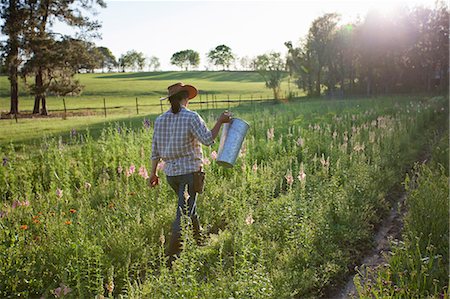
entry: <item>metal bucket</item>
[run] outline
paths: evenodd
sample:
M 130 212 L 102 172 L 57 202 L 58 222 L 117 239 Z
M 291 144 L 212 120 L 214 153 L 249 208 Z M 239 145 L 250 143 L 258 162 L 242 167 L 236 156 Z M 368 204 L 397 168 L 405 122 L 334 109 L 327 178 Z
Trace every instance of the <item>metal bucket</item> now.
M 222 166 L 228 168 L 233 167 L 239 154 L 243 141 L 247 132 L 249 128 L 249 124 L 243 120 L 237 118 L 233 118 L 230 123 L 225 123 L 222 132 L 218 153 L 217 163 Z

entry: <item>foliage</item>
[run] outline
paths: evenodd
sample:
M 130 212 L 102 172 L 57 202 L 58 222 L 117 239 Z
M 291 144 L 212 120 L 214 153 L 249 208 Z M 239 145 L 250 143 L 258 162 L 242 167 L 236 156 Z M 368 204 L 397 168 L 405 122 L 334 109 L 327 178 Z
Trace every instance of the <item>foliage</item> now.
M 136 51 L 134 50 L 130 50 L 125 54 L 121 55 L 121 56 L 118 61 L 118 63 L 123 73 L 127 69 L 139 70 L 142 71 L 145 65 L 145 55 L 141 52 Z
M 266 87 L 273 89 L 274 99 L 279 99 L 280 95 L 280 88 L 281 82 L 286 75 L 285 68 L 285 61 L 281 57 L 280 53 L 273 52 L 269 54 L 265 54 L 257 56 L 253 62 L 254 69 L 264 78 Z
M 423 91 L 446 92 L 448 88 L 448 42 L 449 33 L 448 29 L 449 15 L 447 4 L 443 1 L 437 1 L 434 8 L 417 7 L 410 9 L 398 9 L 391 16 L 384 15 L 376 11 L 371 11 L 359 22 L 340 24 L 338 14 L 325 14 L 317 18 L 312 22 L 307 36 L 296 47 L 290 42 L 285 43 L 288 49 L 288 67 L 292 76 L 296 78 L 298 86 L 305 89 L 309 95 L 320 95 L 325 87 L 328 95 L 359 94 L 373 95 L 397 92 Z
M 151 122 L 143 122 L 139 129 L 132 130 L 118 123 L 106 130 L 95 141 L 88 133 L 72 132 L 70 139 L 44 139 L 38 152 L 15 151 L 13 146 L 1 150 L 0 179 L 0 265 L 0 297 L 47 297 L 64 293 L 69 298 L 82 298 L 99 296 L 143 298 L 150 297 L 179 298 L 281 298 L 322 296 L 325 288 L 340 281 L 370 245 L 373 229 L 389 209 L 384 194 L 402 178 L 404 166 L 411 165 L 428 139 L 429 133 L 440 127 L 448 112 L 448 102 L 442 99 L 416 100 L 389 99 L 278 104 L 257 108 L 246 106 L 235 109 L 235 115 L 250 122 L 251 126 L 239 158 L 233 169 L 220 168 L 214 160 L 218 145 L 205 149 L 205 167 L 207 174 L 207 188 L 198 201 L 201 222 L 208 237 L 205 246 L 198 247 L 193 241 L 189 221 L 184 219 L 183 240 L 184 251 L 171 270 L 166 268 L 164 253 L 176 207 L 175 196 L 161 175 L 162 185 L 148 190 L 145 174 L 149 167 L 152 132 Z M 214 112 L 201 112 L 210 127 L 217 117 Z
M 199 53 L 193 50 L 189 49 L 185 50 L 174 53 L 171 58 L 170 62 L 171 64 L 179 67 L 185 69 L 183 70 L 188 71 L 190 67 L 197 68 L 200 62 L 200 58 Z
M 99 53 L 99 66 L 102 70 L 103 71 L 105 67 L 109 71 L 110 71 L 119 64 L 117 62 L 115 57 L 110 50 L 106 47 L 97 47 L 96 49 Z
M 222 66 L 223 71 L 224 70 L 229 69 L 231 63 L 235 60 L 235 56 L 232 52 L 231 48 L 225 45 L 220 45 L 215 48 L 214 49 L 209 51 L 207 55 L 208 58 L 211 63 L 217 66 Z
M 436 165 L 431 168 L 426 165 L 418 165 L 415 169 L 417 176 L 413 182 L 408 178 L 404 184 L 410 188 L 406 203 L 408 212 L 406 216 L 403 235 L 403 241 L 394 242 L 387 264 L 375 269 L 368 269 L 366 273 L 362 273 L 355 279 L 361 298 L 447 298 L 449 291 L 448 279 L 449 271 L 449 232 L 448 213 L 449 207 L 448 196 L 449 192 L 448 177 L 443 168 Z

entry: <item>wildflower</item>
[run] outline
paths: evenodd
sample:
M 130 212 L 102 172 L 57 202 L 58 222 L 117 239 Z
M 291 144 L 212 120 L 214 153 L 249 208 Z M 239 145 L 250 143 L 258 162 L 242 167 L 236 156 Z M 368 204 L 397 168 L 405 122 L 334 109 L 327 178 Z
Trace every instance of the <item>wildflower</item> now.
M 120 174 L 123 172 L 123 169 L 121 165 L 119 165 L 117 169 L 117 173 Z
M 117 127 L 117 131 L 120 135 L 122 132 L 122 131 L 121 127 Z
M 304 167 L 302 162 L 301 164 L 299 174 L 297 177 L 300 182 L 304 182 L 306 179 L 306 175 L 304 171 Z
M 201 159 L 203 160 L 202 161 L 204 165 L 210 165 L 211 163 L 209 159 L 205 157 Z
M 255 174 L 257 172 L 258 168 L 258 166 L 256 162 L 255 162 L 252 167 L 252 170 Z
M 148 179 L 149 177 L 148 173 L 145 167 L 143 166 L 142 165 L 139 169 L 139 175 L 145 179 Z
M 41 223 L 40 222 L 40 220 L 38 219 L 34 219 L 33 222 L 37 224 Z
M 4 211 L 0 211 L 0 219 L 5 217 L 7 214 L 8 213 Z
M 163 232 L 164 231 L 162 231 L 159 238 L 160 241 L 162 246 L 165 244 L 165 236 Z
M 58 188 L 57 188 L 56 192 L 56 196 L 59 198 L 62 198 L 63 194 L 63 190 L 62 190 Z
M 27 230 L 28 228 L 28 226 L 26 225 L 21 225 L 20 228 L 22 230 Z
M 133 164 L 131 164 L 129 168 L 129 171 L 130 175 L 134 173 L 136 168 L 135 169 L 135 165 Z
M 293 186 L 292 185 L 294 181 L 294 179 L 290 170 L 289 170 L 285 177 L 286 180 L 289 186 Z
M 212 160 L 216 160 L 218 155 L 216 151 L 212 151 L 210 156 Z
M 126 177 L 130 177 L 131 175 L 130 171 L 128 170 L 130 169 L 126 169 L 125 171 Z
M 76 129 L 72 128 L 70 134 L 70 135 L 72 138 L 76 136 L 77 134 L 77 133 Z
M 187 190 L 185 188 L 184 193 L 185 194 L 183 194 L 186 201 L 190 198 L 190 196 Z
M 246 217 L 245 223 L 246 222 L 247 225 L 250 225 L 254 223 L 254 220 L 251 213 Z
M 144 128 L 146 129 L 150 129 L 151 125 L 151 123 L 149 119 L 145 118 L 143 122 Z
M 337 133 L 335 130 L 332 135 L 332 138 L 335 139 L 336 139 L 338 134 Z
M 2 162 L 2 166 L 6 166 L 8 162 L 8 158 L 7 157 L 3 157 Z
M 302 147 L 303 147 L 304 143 L 304 140 L 300 137 L 299 137 L 296 142 L 297 146 Z
M 329 165 L 329 157 L 327 157 L 326 161 L 323 153 L 320 159 L 320 163 L 321 163 L 323 167 L 328 167 Z
M 91 186 L 92 186 L 89 182 L 85 182 L 84 187 L 86 188 L 84 189 L 90 190 Z
M 106 288 L 109 294 L 113 294 L 112 293 L 114 289 L 114 285 L 115 286 L 113 281 L 112 280 L 110 281 L 106 284 L 105 283 L 105 288 Z
M 53 294 L 54 294 L 56 298 L 60 298 L 66 295 L 71 292 L 71 289 L 66 286 L 63 284 L 61 284 L 60 287 L 59 287 L 54 290 L 53 289 Z
M 267 130 L 267 139 L 269 140 L 273 140 L 274 138 L 274 129 L 273 127 Z
M 246 145 L 244 142 L 243 144 L 239 154 L 239 157 L 241 157 L 245 156 L 247 150 Z
M 357 152 L 364 151 L 365 147 L 364 143 L 361 144 L 357 143 L 356 144 L 353 149 Z
M 77 212 L 77 210 L 75 209 L 70 209 L 69 212 L 73 214 Z
M 14 209 L 21 205 L 20 201 L 16 200 L 12 203 L 11 208 Z
M 30 204 L 31 203 L 27 200 L 24 201 L 20 203 L 22 204 L 19 205 L 24 206 L 29 206 Z
M 157 165 L 157 170 L 163 170 L 165 165 L 165 162 L 164 161 L 160 161 Z
M 70 220 L 66 220 L 65 223 L 66 225 L 70 225 L 72 222 Z

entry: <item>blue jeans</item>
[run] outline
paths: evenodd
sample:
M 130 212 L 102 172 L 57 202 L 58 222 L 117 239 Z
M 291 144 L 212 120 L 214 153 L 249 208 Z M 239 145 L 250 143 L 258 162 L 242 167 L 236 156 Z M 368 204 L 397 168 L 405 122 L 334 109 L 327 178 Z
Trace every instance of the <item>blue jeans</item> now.
M 193 189 L 193 173 L 175 176 L 167 176 L 167 181 L 178 196 L 178 203 L 175 222 L 173 222 L 172 229 L 172 235 L 169 246 L 168 253 L 169 256 L 178 255 L 181 250 L 181 216 L 187 212 L 187 214 L 192 220 L 194 235 L 195 239 L 198 241 L 200 237 L 200 227 L 198 217 L 196 210 L 196 205 L 197 193 Z M 185 199 L 185 190 L 189 194 L 189 198 Z

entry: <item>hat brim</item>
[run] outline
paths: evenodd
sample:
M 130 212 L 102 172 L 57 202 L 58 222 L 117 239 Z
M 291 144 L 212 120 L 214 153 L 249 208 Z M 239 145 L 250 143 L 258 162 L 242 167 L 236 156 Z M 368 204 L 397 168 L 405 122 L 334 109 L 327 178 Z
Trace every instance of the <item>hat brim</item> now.
M 182 91 L 187 91 L 188 93 L 188 100 L 189 100 L 197 96 L 198 92 L 196 88 L 194 86 L 190 85 L 183 85 L 182 87 L 172 94 L 170 94 L 167 96 L 159 99 L 162 100 L 160 101 L 168 99 L 169 97 Z

